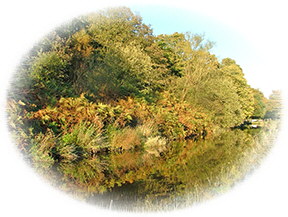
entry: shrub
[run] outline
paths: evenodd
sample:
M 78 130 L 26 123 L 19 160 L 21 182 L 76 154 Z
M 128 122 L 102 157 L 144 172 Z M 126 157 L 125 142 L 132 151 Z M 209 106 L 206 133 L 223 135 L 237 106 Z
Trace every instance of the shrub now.
M 141 135 L 134 129 L 132 129 L 128 127 L 121 130 L 115 132 L 112 136 L 110 143 L 112 149 L 119 149 L 128 150 L 136 147 L 141 145 Z
M 36 169 L 44 170 L 48 170 L 49 169 L 54 165 L 55 161 L 55 160 L 52 153 L 53 149 L 56 145 L 57 139 L 53 133 L 54 132 L 48 131 L 45 135 L 41 133 L 36 136 L 32 141 L 33 141 L 31 147 L 29 151 L 31 157 L 32 163 Z

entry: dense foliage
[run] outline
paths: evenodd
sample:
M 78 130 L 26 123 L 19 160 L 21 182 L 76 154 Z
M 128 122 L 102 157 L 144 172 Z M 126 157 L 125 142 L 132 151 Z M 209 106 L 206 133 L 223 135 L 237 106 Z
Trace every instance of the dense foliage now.
M 131 183 L 140 183 L 147 193 L 158 190 L 155 195 L 162 196 L 174 190 L 177 183 L 177 188 L 186 189 L 192 184 L 184 174 L 189 173 L 190 178 L 195 176 L 194 186 L 202 182 L 197 174 L 201 168 L 196 168 L 197 162 L 203 161 L 203 169 L 208 173 L 217 173 L 218 163 L 217 156 L 227 158 L 229 162 L 233 159 L 240 159 L 240 150 L 244 149 L 239 138 L 235 135 L 238 146 L 233 146 L 230 139 L 223 148 L 221 143 L 214 145 L 203 142 L 202 146 L 195 148 L 192 143 L 203 139 L 215 138 L 221 130 L 235 127 L 252 117 L 263 118 L 268 108 L 267 118 L 279 118 L 275 112 L 279 108 L 272 103 L 279 98 L 274 94 L 267 106 L 267 100 L 260 91 L 252 88 L 248 85 L 241 68 L 234 60 L 227 58 L 220 61 L 210 51 L 214 43 L 206 41 L 199 35 L 176 33 L 169 35 L 154 35 L 151 27 L 143 23 L 141 17 L 133 14 L 128 8 L 116 8 L 77 18 L 69 24 L 57 29 L 36 45 L 19 68 L 18 73 L 14 78 L 8 97 L 8 113 L 9 125 L 17 143 L 31 164 L 48 177 L 61 183 L 64 189 L 90 194 L 109 191 L 115 187 Z M 252 141 L 252 137 L 242 136 L 248 141 Z M 142 184 L 144 179 L 149 185 Z M 206 166 L 212 170 L 206 171 Z M 230 167 L 226 165 L 228 173 Z

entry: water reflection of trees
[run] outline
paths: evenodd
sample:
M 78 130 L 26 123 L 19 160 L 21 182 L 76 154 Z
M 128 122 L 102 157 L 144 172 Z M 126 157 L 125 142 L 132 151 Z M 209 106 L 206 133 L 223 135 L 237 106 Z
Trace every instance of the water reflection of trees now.
M 252 170 L 257 164 L 269 148 L 268 141 L 263 139 L 263 133 L 269 134 L 273 131 L 259 130 L 233 130 L 222 132 L 212 138 L 198 141 L 180 142 L 175 142 L 163 154 L 156 156 L 148 153 L 143 150 L 116 152 L 110 153 L 107 157 L 107 163 L 104 170 L 111 172 L 111 178 L 104 183 L 106 189 L 111 182 L 119 184 L 102 194 L 94 194 L 94 196 L 90 196 L 88 200 L 101 206 L 132 210 L 168 208 L 172 208 L 184 206 L 213 196 L 224 191 L 230 187 L 236 182 L 244 178 L 248 171 Z

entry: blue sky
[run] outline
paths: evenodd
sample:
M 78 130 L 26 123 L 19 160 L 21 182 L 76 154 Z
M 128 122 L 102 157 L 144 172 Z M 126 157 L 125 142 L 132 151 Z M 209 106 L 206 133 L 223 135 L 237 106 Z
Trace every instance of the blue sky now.
M 147 6 L 132 6 L 131 9 L 142 17 L 145 24 L 151 24 L 154 34 L 171 34 L 175 32 L 190 32 L 194 34 L 204 34 L 205 39 L 215 42 L 215 45 L 212 51 L 219 59 L 229 57 L 236 60 L 237 64 L 247 64 L 250 62 L 253 52 L 248 40 L 235 31 L 220 22 L 216 20 L 200 14 L 196 12 L 192 12 L 189 10 L 164 6 L 151 5 Z
M 287 89 L 286 79 L 287 80 L 287 40 L 286 20 L 288 15 L 284 5 L 285 0 L 265 1 L 243 1 L 238 1 L 220 0 L 216 1 L 196 0 L 183 1 L 179 0 L 175 1 L 145 0 L 145 3 L 134 1 L 124 5 L 128 6 L 135 12 L 140 14 L 146 24 L 150 24 L 154 30 L 155 34 L 191 31 L 189 32 L 200 34 L 205 34 L 205 38 L 216 43 L 212 51 L 220 60 L 225 57 L 229 57 L 235 60 L 241 67 L 249 84 L 254 88 L 260 89 L 268 98 L 273 90 L 282 90 Z
M 153 30 L 154 34 L 171 34 L 175 32 L 190 32 L 193 34 L 199 34 L 204 35 L 204 39 L 214 42 L 215 44 L 211 52 L 217 56 L 219 60 L 228 57 L 234 59 L 242 68 L 249 85 L 254 88 L 259 89 L 263 92 L 266 97 L 269 97 L 272 91 L 279 88 L 277 84 L 277 78 L 273 77 L 270 70 L 273 66 L 272 65 L 264 66 L 263 62 L 268 63 L 268 61 L 262 58 L 263 54 L 259 49 L 255 48 L 256 44 L 263 41 L 256 39 L 251 40 L 250 36 L 256 35 L 243 34 L 243 31 L 237 31 L 244 25 L 238 26 L 237 24 L 227 25 L 216 18 L 216 16 L 210 16 L 206 14 L 200 13 L 196 10 L 191 10 L 191 8 L 185 9 L 185 7 L 175 7 L 159 5 L 155 5 L 132 5 L 130 7 L 134 13 L 138 14 L 142 17 L 145 24 L 150 24 Z M 221 14 L 226 12 L 224 9 Z M 245 30 L 244 33 L 248 33 Z

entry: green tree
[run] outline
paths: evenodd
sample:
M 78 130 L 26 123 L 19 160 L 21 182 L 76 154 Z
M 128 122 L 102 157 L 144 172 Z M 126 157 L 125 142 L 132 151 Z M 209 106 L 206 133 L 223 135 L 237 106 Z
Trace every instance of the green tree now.
M 164 52 L 163 53 L 163 57 L 165 58 L 167 65 L 168 70 L 169 68 L 169 74 L 175 76 L 182 77 L 183 75 L 184 68 L 185 64 L 185 56 L 188 54 L 187 49 L 190 49 L 189 42 L 185 39 L 185 35 L 177 32 L 170 35 L 158 35 L 156 39 L 159 46 Z
M 266 102 L 267 104 L 267 100 L 264 95 L 260 90 L 252 88 L 253 95 L 254 99 L 254 111 L 252 115 L 253 118 L 263 118 L 265 115 L 267 107 Z
M 267 111 L 265 115 L 265 118 L 268 119 L 279 119 L 281 118 L 282 104 L 281 91 L 277 90 L 273 90 L 272 94 L 269 97 L 267 104 Z
M 129 96 L 149 96 L 153 94 L 157 88 L 158 75 L 157 71 L 152 71 L 154 63 L 145 49 L 153 43 L 152 31 L 148 26 L 142 23 L 141 17 L 135 15 L 127 8 L 120 8 L 116 10 L 112 9 L 88 16 L 89 24 L 84 30 L 74 33 L 68 43 L 72 44 L 72 50 L 69 51 L 74 58 L 72 65 L 74 73 L 74 86 L 81 92 L 85 91 L 100 96 L 107 97 L 113 99 Z
M 244 74 L 240 66 L 236 64 L 235 60 L 233 60 L 229 58 L 226 58 L 222 60 L 222 62 L 221 67 L 224 73 L 231 78 L 236 89 L 236 92 L 239 97 L 238 99 L 241 105 L 241 109 L 239 114 L 237 115 L 241 116 L 242 120 L 243 120 L 248 117 L 252 116 L 253 112 L 253 94 L 251 89 L 247 82 L 247 81 L 244 76 Z

